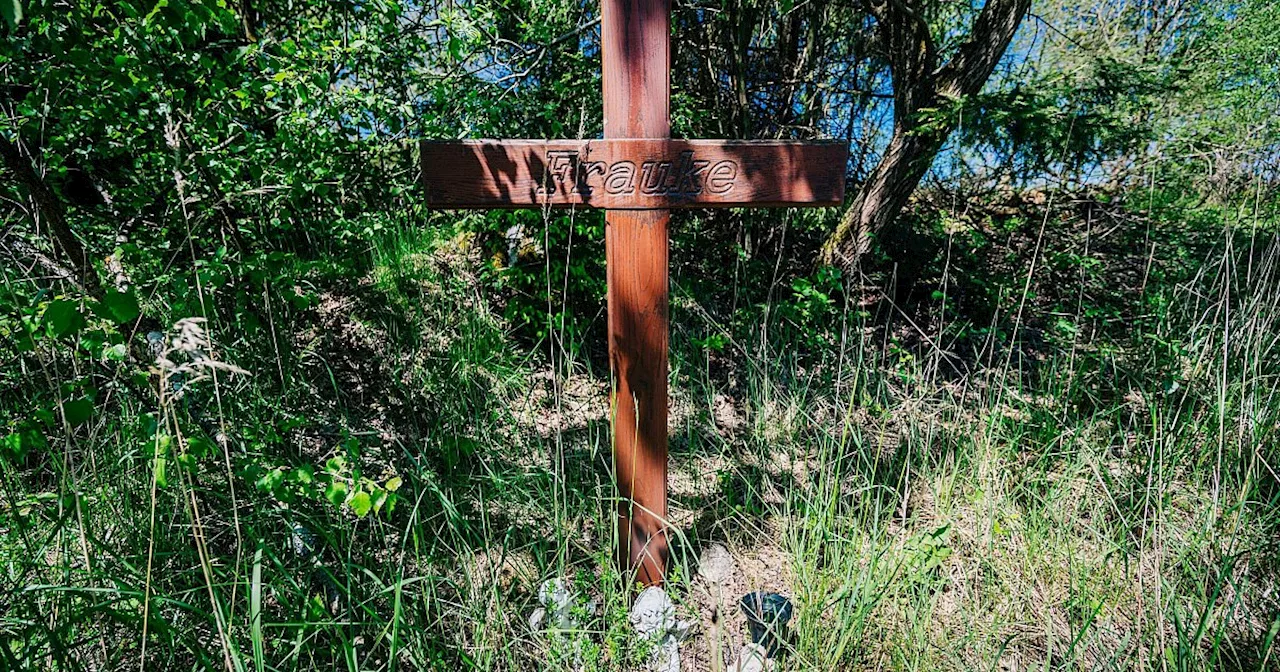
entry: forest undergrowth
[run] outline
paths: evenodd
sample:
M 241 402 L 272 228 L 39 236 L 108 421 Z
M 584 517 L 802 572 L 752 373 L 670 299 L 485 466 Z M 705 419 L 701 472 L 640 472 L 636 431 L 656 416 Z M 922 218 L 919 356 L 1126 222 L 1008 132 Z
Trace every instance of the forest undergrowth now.
M 762 243 L 737 245 L 742 270 L 764 259 L 766 282 L 700 286 L 690 257 L 674 259 L 671 442 L 673 569 L 668 588 L 696 632 L 683 646 L 685 670 L 723 670 L 746 636 L 735 599 L 750 589 L 780 590 L 797 606 L 782 669 L 1005 670 L 1039 669 L 1272 670 L 1280 621 L 1280 398 L 1280 237 L 1246 210 L 1123 204 L 1093 195 L 1032 192 L 956 209 L 916 202 L 911 240 L 885 238 L 858 273 L 794 273 Z M 139 313 L 121 302 L 93 305 L 5 273 L 5 292 L 33 311 L 5 328 L 27 341 L 6 354 L 4 412 L 0 666 L 11 670 L 632 669 L 647 653 L 625 618 L 635 587 L 614 568 L 607 381 L 599 334 L 602 305 L 577 324 L 526 287 L 567 285 L 572 254 L 597 255 L 596 240 L 490 258 L 467 228 L 406 224 L 370 235 L 368 247 L 340 262 L 281 255 L 263 260 L 259 291 L 239 292 L 197 275 L 188 306 L 204 306 L 206 320 L 172 310 L 163 340 L 107 338 Z M 530 626 L 542 582 L 561 577 L 577 597 L 573 629 Z M 711 547 L 727 549 L 735 569 L 714 582 L 697 569 Z M 697 245 L 680 233 L 673 250 Z
M 422 157 L 418 140 L 603 137 L 603 8 L 597 0 L 336 1 L 0 0 L 0 671 L 637 670 L 651 652 L 627 621 L 637 586 L 615 566 L 603 214 L 595 210 L 431 211 L 423 177 L 454 169 Z M 724 672 L 747 636 L 737 599 L 758 588 L 790 595 L 796 610 L 778 670 L 1020 670 L 1265 671 L 1280 670 L 1280 3 L 1269 0 L 895 0 L 888 2 L 697 0 L 670 4 L 669 133 L 675 138 L 849 142 L 844 206 L 831 208 L 673 210 L 670 233 L 670 594 L 694 630 L 682 648 L 684 669 Z M 572 594 L 570 614 L 534 618 L 550 580 Z

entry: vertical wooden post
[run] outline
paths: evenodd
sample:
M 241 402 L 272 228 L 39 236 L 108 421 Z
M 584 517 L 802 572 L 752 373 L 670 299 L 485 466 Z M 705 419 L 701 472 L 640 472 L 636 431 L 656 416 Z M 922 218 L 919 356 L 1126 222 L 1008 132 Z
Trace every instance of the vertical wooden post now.
M 618 561 L 646 585 L 662 584 L 668 567 L 667 455 L 669 295 L 668 254 L 669 208 L 706 207 L 838 205 L 843 198 L 847 145 L 819 142 L 670 140 L 670 0 L 602 0 L 602 43 L 605 140 L 495 140 L 421 143 L 422 174 L 429 202 L 448 208 L 546 207 L 606 207 L 608 337 L 613 385 L 611 397 L 614 468 L 618 493 Z
M 621 500 L 618 513 L 620 566 L 637 569 L 637 579 L 647 586 L 663 582 L 669 557 L 666 527 L 667 500 L 668 242 L 669 210 L 613 211 L 606 213 L 608 332 L 613 385 L 612 403 L 614 468 Z M 602 41 L 604 132 L 606 138 L 670 138 L 670 0 L 602 0 Z

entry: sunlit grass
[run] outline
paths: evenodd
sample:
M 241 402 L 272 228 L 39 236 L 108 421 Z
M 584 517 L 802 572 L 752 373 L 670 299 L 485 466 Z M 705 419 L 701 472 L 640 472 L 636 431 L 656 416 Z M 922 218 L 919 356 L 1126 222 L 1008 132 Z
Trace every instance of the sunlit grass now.
M 1162 288 L 1168 311 L 1119 340 L 1069 343 L 1032 364 L 995 352 L 982 367 L 957 375 L 933 348 L 912 355 L 872 342 L 876 317 L 845 310 L 824 350 L 797 346 L 787 325 L 751 327 L 759 338 L 722 343 L 675 341 L 672 470 L 677 563 L 669 588 L 686 617 L 703 621 L 685 650 L 690 669 L 722 669 L 744 640 L 736 591 L 759 586 L 785 591 L 797 604 L 785 669 L 971 670 L 976 669 L 1267 669 L 1275 664 L 1280 612 L 1277 452 L 1280 298 L 1274 241 L 1258 238 L 1254 250 L 1227 249 L 1190 284 Z M 216 356 L 250 370 L 249 376 L 221 376 L 153 404 L 116 392 L 111 412 L 64 434 L 41 455 L 3 466 L 4 598 L 0 605 L 0 667 L 17 670 L 70 669 L 392 670 L 633 669 L 644 653 L 625 620 L 633 586 L 614 569 L 607 419 L 581 349 L 518 346 L 476 278 L 468 242 L 397 231 L 378 240 L 366 275 L 322 292 L 319 307 L 282 326 L 293 349 L 243 342 L 236 324 L 213 324 Z M 264 473 L 320 472 L 337 456 L 351 488 L 397 485 L 395 505 L 363 516 L 310 481 L 276 492 L 262 485 Z M 580 597 L 576 628 L 554 635 L 528 626 L 543 580 L 569 580 Z M 174 452 L 165 483 L 156 484 L 155 426 L 210 437 L 216 449 L 182 469 Z M 713 541 L 738 557 L 740 573 L 719 597 L 697 576 L 696 558 Z M 708 347 L 736 361 L 729 379 L 711 365 Z M 676 334 L 725 333 L 705 311 L 702 321 Z M 716 598 L 726 605 L 715 628 L 704 616 Z M 40 375 L 56 377 L 62 363 L 51 357 Z

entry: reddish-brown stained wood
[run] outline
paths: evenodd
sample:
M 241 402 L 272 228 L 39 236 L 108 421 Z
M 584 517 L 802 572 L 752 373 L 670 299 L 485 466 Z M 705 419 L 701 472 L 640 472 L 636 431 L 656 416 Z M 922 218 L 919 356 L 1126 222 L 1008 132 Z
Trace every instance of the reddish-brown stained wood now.
M 837 205 L 843 200 L 847 144 L 832 142 L 669 140 L 670 0 L 602 0 L 602 44 L 605 140 L 500 140 L 421 143 L 421 162 L 428 203 L 437 208 L 606 207 L 608 331 L 612 375 L 613 451 L 618 495 L 619 563 L 636 571 L 636 579 L 649 586 L 662 583 L 668 565 L 667 500 L 668 238 L 669 208 L 699 207 Z
M 613 449 L 615 476 L 620 498 L 618 510 L 619 563 L 636 570 L 636 579 L 647 586 L 663 583 L 668 563 L 667 506 L 668 210 L 625 211 L 613 210 L 606 213 L 608 331 L 612 376 Z M 670 0 L 602 0 L 602 42 L 604 130 L 605 138 L 669 138 Z
M 843 201 L 847 144 L 833 141 L 792 142 L 776 141 L 609 139 L 605 140 L 481 140 L 450 142 L 424 141 L 421 145 L 421 166 L 429 204 L 439 208 L 585 207 L 622 209 L 709 207 L 832 206 Z

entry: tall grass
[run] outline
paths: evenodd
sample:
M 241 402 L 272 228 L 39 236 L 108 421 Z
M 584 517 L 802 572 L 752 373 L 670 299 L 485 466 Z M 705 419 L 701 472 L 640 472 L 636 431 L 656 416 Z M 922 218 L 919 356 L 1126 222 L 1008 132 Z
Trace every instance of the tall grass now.
M 741 591 L 761 586 L 787 592 L 798 607 L 783 669 L 1002 670 L 1021 669 L 1274 670 L 1280 623 L 1280 463 L 1276 432 L 1280 422 L 1280 250 L 1274 237 L 1227 231 L 1217 252 L 1188 283 L 1150 289 L 1158 312 L 1135 321 L 1120 337 L 1089 337 L 1084 311 L 1068 316 L 1082 336 L 1024 357 L 1017 333 L 991 331 L 978 366 L 957 368 L 940 344 L 911 351 L 884 345 L 896 329 L 921 330 L 882 301 L 883 316 L 840 305 L 821 340 L 770 311 L 744 330 L 716 322 L 710 310 L 682 310 L 673 352 L 672 513 L 677 561 L 669 590 L 700 631 L 684 648 L 687 669 L 722 669 L 745 635 L 732 604 Z M 317 302 L 307 310 L 275 315 L 275 339 L 252 336 L 231 319 L 210 324 L 213 358 L 245 368 L 248 376 L 219 372 L 178 391 L 161 366 L 150 374 L 168 392 L 151 400 L 110 385 L 92 422 L 52 432 L 47 452 L 4 462 L 0 667 L 13 670 L 190 669 L 242 670 L 633 669 L 646 653 L 626 623 L 633 585 L 611 565 L 614 542 L 605 387 L 577 344 L 517 346 L 474 269 L 481 263 L 467 238 L 447 240 L 405 230 L 379 238 L 361 275 L 336 279 L 299 269 L 298 282 L 316 287 Z M 542 581 L 563 576 L 579 597 L 572 629 L 554 632 L 529 627 Z M 362 516 L 303 474 L 335 464 L 334 481 L 395 493 L 397 502 Z M 724 545 L 739 562 L 735 577 L 716 587 L 697 574 L 697 557 L 712 544 Z M 52 351 L 38 353 L 29 385 L 55 388 L 71 363 Z M 24 412 L 22 395 L 4 395 L 8 413 Z M 677 303 L 697 309 L 699 297 L 677 293 Z

